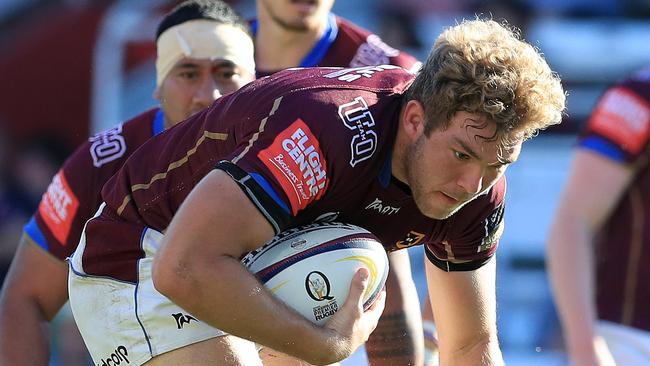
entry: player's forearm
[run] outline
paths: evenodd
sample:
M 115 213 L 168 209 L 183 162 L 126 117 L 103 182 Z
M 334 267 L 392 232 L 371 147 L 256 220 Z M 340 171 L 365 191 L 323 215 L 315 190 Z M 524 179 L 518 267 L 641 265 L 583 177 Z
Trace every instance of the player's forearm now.
M 316 326 L 277 300 L 234 258 L 223 256 L 216 258 L 193 258 L 191 265 L 181 269 L 176 265 L 165 273 L 158 272 L 159 265 L 154 266 L 154 283 L 159 291 L 201 320 L 228 333 L 244 338 L 307 361 L 314 364 L 329 363 L 337 361 L 338 352 L 336 340 L 331 331 Z
M 386 285 L 387 291 L 386 307 L 375 330 L 371 335 L 365 346 L 370 364 L 374 366 L 405 365 L 422 365 L 424 357 L 423 352 L 424 348 L 422 336 L 422 326 L 419 307 L 419 303 L 414 283 L 410 278 L 400 281 L 395 276 L 389 275 Z
M 593 251 L 591 247 L 591 236 L 587 226 L 569 217 L 558 216 L 550 232 L 547 250 L 548 268 L 557 306 L 570 352 L 574 355 L 582 353 L 586 350 L 593 350 L 593 342 L 595 335 L 595 325 L 596 313 L 594 299 L 594 286 Z
M 43 315 L 33 303 L 16 301 L 15 297 L 10 300 L 4 293 L 1 301 L 0 299 L 0 365 L 47 365 L 49 361 L 49 324 Z

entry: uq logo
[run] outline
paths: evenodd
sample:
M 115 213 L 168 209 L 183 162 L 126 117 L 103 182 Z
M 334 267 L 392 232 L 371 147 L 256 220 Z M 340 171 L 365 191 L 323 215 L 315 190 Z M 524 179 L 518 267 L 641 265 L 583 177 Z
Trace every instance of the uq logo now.
M 99 133 L 90 138 L 91 145 L 89 149 L 92 157 L 94 166 L 98 168 L 107 163 L 117 159 L 123 156 L 126 150 L 126 144 L 123 136 L 121 135 L 122 131 L 122 124 L 106 131 Z
M 352 139 L 350 144 L 351 150 L 351 154 L 350 165 L 353 167 L 360 162 L 369 159 L 374 153 L 376 149 L 378 137 L 374 130 L 375 122 L 373 117 L 369 110 L 366 101 L 361 97 L 356 97 L 353 101 L 339 106 L 338 113 L 344 124 L 347 128 L 356 132 Z

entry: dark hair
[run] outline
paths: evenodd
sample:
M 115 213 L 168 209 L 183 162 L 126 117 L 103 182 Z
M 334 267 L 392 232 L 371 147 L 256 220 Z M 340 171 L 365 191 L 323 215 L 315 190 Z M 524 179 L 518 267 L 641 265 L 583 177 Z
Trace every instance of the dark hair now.
M 249 25 L 236 11 L 225 2 L 218 0 L 189 0 L 183 2 L 167 13 L 159 25 L 156 32 L 156 42 L 161 34 L 170 28 L 188 21 L 201 19 L 212 20 L 225 24 L 229 24 L 240 28 L 252 37 Z

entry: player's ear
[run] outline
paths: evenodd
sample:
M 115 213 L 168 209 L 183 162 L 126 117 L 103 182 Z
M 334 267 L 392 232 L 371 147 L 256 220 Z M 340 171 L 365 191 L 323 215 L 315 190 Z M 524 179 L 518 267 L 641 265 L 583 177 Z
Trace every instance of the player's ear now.
M 407 102 L 404 108 L 402 122 L 401 120 L 402 127 L 406 133 L 410 138 L 415 139 L 419 137 L 424 131 L 425 121 L 425 114 L 423 106 L 419 101 L 415 100 L 411 100 Z
M 158 87 L 156 87 L 153 92 L 153 98 L 160 101 L 160 88 Z

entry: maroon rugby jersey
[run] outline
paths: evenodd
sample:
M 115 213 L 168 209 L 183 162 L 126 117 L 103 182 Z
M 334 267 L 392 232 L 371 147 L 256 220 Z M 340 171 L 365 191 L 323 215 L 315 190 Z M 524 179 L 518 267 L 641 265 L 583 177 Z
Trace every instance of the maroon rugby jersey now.
M 356 69 L 322 68 L 286 70 L 249 84 L 238 91 L 216 101 L 212 106 L 145 143 L 105 186 L 102 194 L 107 205 L 100 217 L 90 220 L 85 231 L 87 241 L 83 257 L 83 271 L 90 275 L 110 276 L 125 281 L 137 282 L 136 261 L 143 256 L 139 240 L 146 226 L 163 232 L 183 200 L 200 179 L 217 166 L 236 180 L 276 231 L 328 217 L 367 228 L 378 236 L 388 251 L 425 243 L 429 259 L 443 270 L 468 270 L 480 267 L 493 255 L 502 225 L 505 179 L 501 180 L 487 193 L 467 205 L 447 220 L 433 220 L 422 215 L 418 210 L 407 187 L 391 178 L 390 158 L 405 90 L 413 81 L 413 75 L 396 66 L 383 65 Z
M 77 247 L 84 225 L 95 213 L 102 201 L 100 193 L 104 184 L 121 166 L 129 155 L 145 141 L 163 129 L 163 115 L 159 109 L 152 109 L 137 116 L 125 123 L 91 137 L 70 156 L 53 179 L 43 196 L 38 209 L 28 224 L 25 225 L 24 232 L 37 244 L 60 260 L 67 258 Z
M 415 73 L 420 66 L 420 62 L 409 54 L 393 48 L 382 41 L 379 36 L 342 18 L 330 13 L 328 19 L 326 30 L 321 38 L 312 49 L 297 66 L 302 67 L 312 67 L 316 66 L 327 67 L 331 66 L 340 67 L 355 67 L 372 66 L 386 64 L 396 65 Z M 270 75 L 279 70 L 257 70 L 257 76 L 261 77 Z M 254 32 L 257 32 L 257 22 L 255 19 L 251 25 Z
M 650 67 L 608 90 L 602 97 L 594 111 L 580 142 L 580 148 L 589 149 L 623 164 L 634 164 L 636 173 L 630 184 L 622 195 L 617 205 L 596 237 L 596 253 L 595 258 L 597 274 L 596 281 L 598 314 L 600 319 L 611 321 L 650 331 L 650 247 L 650 169 L 648 162 L 650 155 Z

